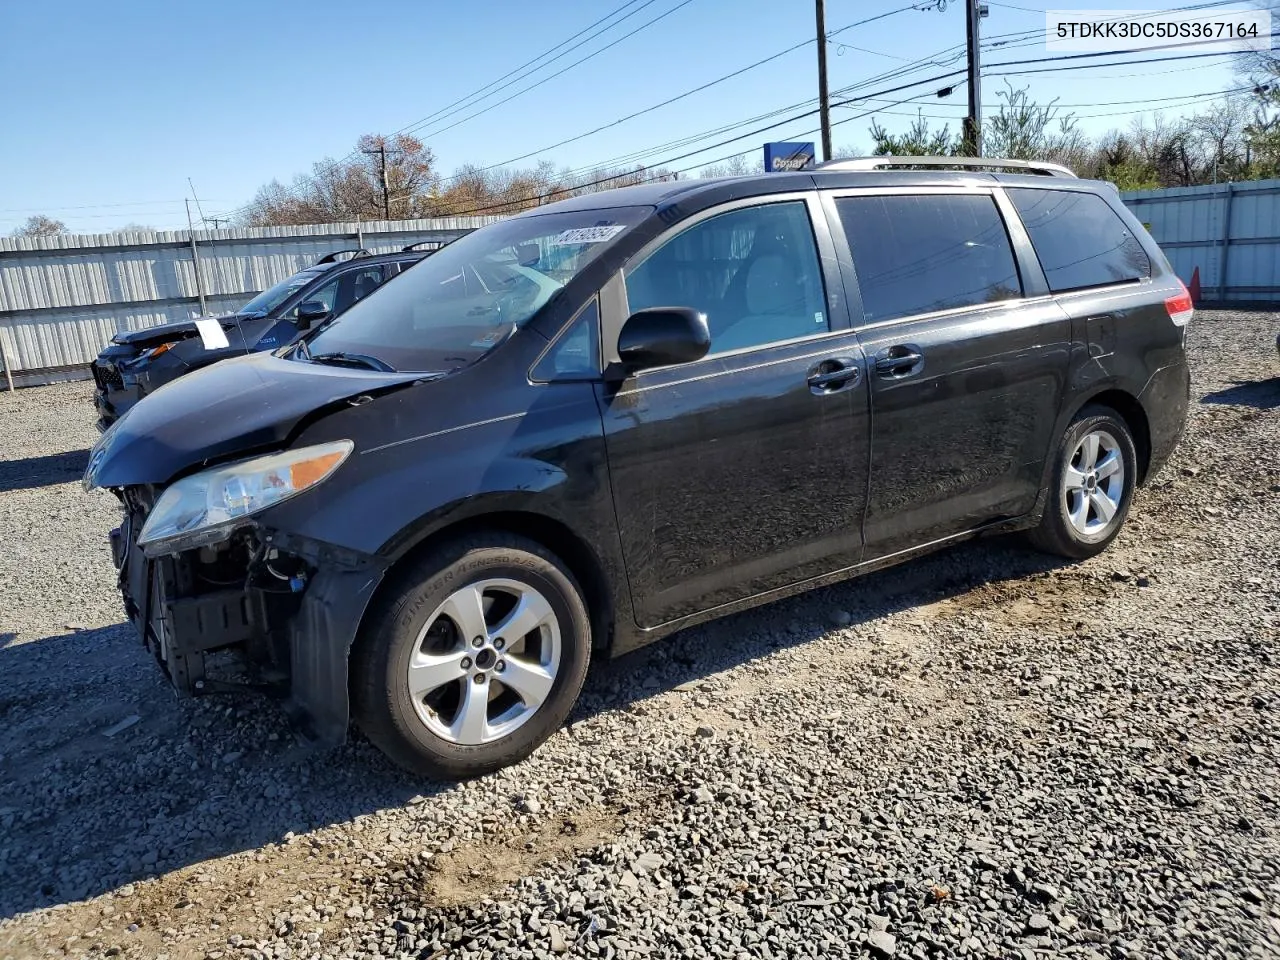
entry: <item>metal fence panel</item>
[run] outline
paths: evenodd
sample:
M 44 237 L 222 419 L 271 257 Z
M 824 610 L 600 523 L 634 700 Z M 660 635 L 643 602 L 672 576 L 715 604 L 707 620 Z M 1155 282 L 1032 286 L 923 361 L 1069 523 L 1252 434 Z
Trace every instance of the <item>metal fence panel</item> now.
M 1269 304 L 1280 302 L 1280 180 L 1265 180 L 1124 193 L 1122 199 L 1159 242 L 1180 278 L 1189 285 L 1198 271 L 1204 303 Z
M 361 247 L 375 253 L 394 252 L 422 240 L 452 240 L 498 217 L 469 217 L 422 220 L 194 231 L 200 269 L 199 283 L 192 257 L 191 236 L 187 231 L 152 231 L 31 238 L 0 238 L 0 345 L 19 382 L 36 382 L 49 373 L 72 370 L 86 376 L 88 365 L 114 333 L 184 319 L 199 312 L 199 296 L 203 291 L 207 313 L 229 313 L 255 295 L 335 250 Z

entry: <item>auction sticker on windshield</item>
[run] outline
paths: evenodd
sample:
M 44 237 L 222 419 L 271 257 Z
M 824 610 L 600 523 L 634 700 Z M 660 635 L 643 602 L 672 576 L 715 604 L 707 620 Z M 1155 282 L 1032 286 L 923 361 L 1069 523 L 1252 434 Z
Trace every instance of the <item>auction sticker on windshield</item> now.
M 588 227 L 568 229 L 547 241 L 551 245 L 571 245 L 603 242 L 611 239 L 626 228 L 622 225 L 600 225 Z

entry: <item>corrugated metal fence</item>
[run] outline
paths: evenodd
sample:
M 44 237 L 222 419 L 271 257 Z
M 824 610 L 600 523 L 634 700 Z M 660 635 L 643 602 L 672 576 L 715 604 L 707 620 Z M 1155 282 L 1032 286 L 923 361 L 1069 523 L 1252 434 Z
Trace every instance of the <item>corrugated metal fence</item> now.
M 1122 199 L 1160 244 L 1180 278 L 1189 285 L 1198 268 L 1203 302 L 1262 305 L 1280 303 L 1280 180 L 1264 180 L 1124 193 Z
M 192 235 L 187 232 L 142 232 L 24 239 L 0 238 L 0 349 L 18 384 L 87 375 L 87 365 L 114 333 L 185 318 L 197 313 L 202 292 L 208 313 L 228 312 L 332 250 L 360 246 L 375 252 L 391 252 L 419 240 L 453 239 L 497 217 L 469 217 L 194 232 L 200 273 L 193 262 Z M 1205 302 L 1280 303 L 1280 179 L 1127 193 L 1122 198 L 1162 245 L 1179 275 L 1188 283 L 1198 267 Z
M 18 385 L 88 376 L 87 366 L 116 331 L 138 329 L 198 314 L 201 294 L 209 314 L 230 312 L 258 293 L 335 250 L 361 246 L 373 252 L 392 252 L 422 240 L 452 240 L 497 217 L 467 217 L 420 220 L 194 231 L 197 272 L 190 232 L 134 232 L 30 238 L 0 238 L 0 349 Z

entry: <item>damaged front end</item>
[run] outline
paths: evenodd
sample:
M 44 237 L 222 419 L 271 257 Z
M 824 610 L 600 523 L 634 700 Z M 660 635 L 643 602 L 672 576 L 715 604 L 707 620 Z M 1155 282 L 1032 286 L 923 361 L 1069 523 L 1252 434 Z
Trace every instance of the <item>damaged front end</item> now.
M 188 696 L 248 687 L 284 696 L 306 734 L 330 744 L 344 739 L 348 715 L 347 662 L 363 612 L 386 567 L 382 559 L 327 542 L 322 533 L 298 531 L 296 509 L 293 526 L 280 520 L 296 497 L 312 497 L 339 470 L 349 470 L 354 441 L 316 437 L 315 426 L 360 398 L 393 391 L 421 379 L 421 375 L 343 370 L 255 354 L 218 363 L 176 380 L 142 401 L 105 431 L 91 452 L 83 486 L 111 491 L 124 505 L 123 523 L 111 535 L 112 551 L 128 616 L 179 692 Z M 303 444 L 297 437 L 309 423 L 315 441 Z M 223 669 L 223 660 L 242 662 L 233 673 Z
M 272 529 L 254 521 L 238 527 L 223 541 L 180 550 L 180 545 L 149 550 L 137 542 L 159 492 L 147 486 L 117 490 L 126 511 L 122 525 L 111 532 L 111 545 L 125 608 L 141 642 L 150 650 L 176 690 L 185 696 L 249 690 L 282 698 L 299 729 L 308 738 L 330 746 L 344 740 L 348 722 L 347 663 L 349 649 L 370 596 L 383 574 L 379 559 Z

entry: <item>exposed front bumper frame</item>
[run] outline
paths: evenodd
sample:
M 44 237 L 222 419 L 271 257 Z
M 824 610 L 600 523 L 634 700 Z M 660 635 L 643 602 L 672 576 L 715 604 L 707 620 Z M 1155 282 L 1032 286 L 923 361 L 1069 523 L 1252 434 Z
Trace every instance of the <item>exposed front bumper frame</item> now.
M 382 560 L 309 539 L 262 530 L 263 541 L 307 563 L 311 571 L 301 591 L 296 611 L 281 622 L 272 612 L 267 591 L 253 587 L 211 590 L 183 597 L 176 566 L 184 561 L 181 554 L 148 559 L 130 538 L 127 524 L 112 533 L 112 550 L 126 598 L 126 609 L 142 643 L 151 651 L 180 695 L 195 696 L 226 690 L 234 686 L 205 677 L 204 658 L 209 651 L 258 643 L 266 645 L 274 630 L 287 638 L 287 678 L 283 682 L 256 684 L 253 689 L 286 697 L 286 709 L 304 737 L 324 747 L 343 743 L 350 720 L 349 658 L 363 615 L 386 569 Z

